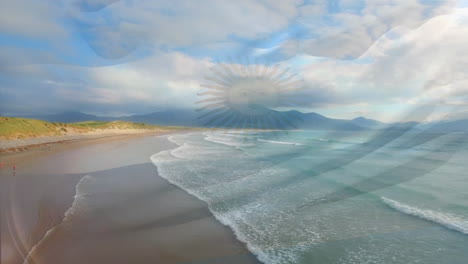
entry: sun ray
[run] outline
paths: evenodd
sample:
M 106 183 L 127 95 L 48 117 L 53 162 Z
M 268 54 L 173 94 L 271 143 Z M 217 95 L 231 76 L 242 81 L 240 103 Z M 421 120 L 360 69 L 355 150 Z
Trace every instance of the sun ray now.
M 295 77 L 295 75 L 291 75 L 287 77 L 286 78 L 281 80 L 275 81 L 275 84 L 280 85 L 291 80 Z
M 219 127 L 225 128 L 226 127 L 225 125 L 229 123 L 230 120 L 235 117 L 235 114 L 232 110 L 230 114 L 229 112 L 229 114 L 225 116 L 225 118 L 220 121 L 217 125 Z
M 206 76 L 205 79 L 217 84 L 220 85 L 227 87 L 231 85 L 231 83 L 227 82 L 223 81 L 225 80 L 220 80 L 216 78 Z
M 204 125 L 207 126 L 212 126 L 213 124 L 214 123 L 221 118 L 222 118 L 227 115 L 229 115 L 232 110 L 228 109 L 227 109 L 226 113 L 221 113 L 214 116 L 211 116 L 209 120 L 206 121 Z M 215 125 L 214 127 L 216 127 Z
M 257 58 L 254 63 L 255 63 L 254 70 L 254 74 L 255 76 L 259 76 L 260 74 L 259 72 L 260 68 L 259 70 L 260 66 Z
M 198 117 L 198 119 L 203 119 L 210 116 L 211 115 L 218 113 L 221 111 L 226 111 L 230 109 L 223 107 L 219 108 L 217 108 L 210 111 Z
M 260 64 L 257 60 L 252 60 L 247 57 L 242 57 L 236 62 L 229 58 L 230 63 L 220 63 L 211 69 L 212 76 L 205 77 L 205 81 L 210 82 L 199 85 L 209 90 L 197 94 L 204 97 L 195 103 L 203 105 L 196 111 L 208 111 L 198 118 L 205 120 L 205 125 L 215 128 L 258 129 L 288 129 L 296 127 L 294 123 L 296 119 L 284 113 L 273 110 L 273 108 L 284 104 L 283 94 L 297 91 L 301 89 L 300 85 L 302 81 L 295 79 L 296 76 L 290 72 L 291 68 L 285 67 L 278 63 L 273 65 Z
M 303 83 L 303 81 L 301 80 L 296 80 L 294 81 L 280 85 L 277 87 L 281 89 L 282 88 L 292 87 L 293 86 L 297 84 Z
M 240 67 L 241 71 L 242 71 L 243 77 L 249 77 L 248 68 L 248 66 L 249 65 Z M 240 61 L 241 65 L 246 65 L 244 64 L 241 62 Z
M 232 66 L 234 68 L 235 76 L 238 77 L 242 77 L 242 69 L 240 67 L 237 63 L 233 63 Z
M 198 96 L 211 95 L 223 95 L 226 93 L 222 92 L 207 91 L 205 92 L 197 93 Z
M 267 65 L 263 65 L 262 68 L 262 73 L 261 71 L 260 76 L 265 76 L 268 69 L 268 66 Z
M 210 98 L 209 98 L 201 100 L 194 102 L 197 104 L 208 102 L 214 102 L 225 101 L 225 97 L 212 97 Z
M 271 80 L 272 76 L 273 76 L 278 72 L 279 68 L 278 64 L 277 64 L 272 67 L 271 68 L 269 72 L 265 74 L 265 77 Z
M 227 67 L 226 64 L 220 64 L 220 68 L 221 66 L 227 73 L 230 77 L 230 78 L 234 79 L 235 77 L 235 72 L 234 74 L 233 69 L 228 63 Z
M 291 69 L 288 68 L 284 68 L 286 69 L 283 69 L 280 73 L 275 76 L 272 76 L 272 82 L 277 82 L 275 81 L 281 80 L 281 79 L 284 75 L 285 74 Z
M 200 86 L 205 88 L 219 90 L 225 90 L 228 88 L 225 86 L 220 86 L 205 84 L 200 84 Z
M 217 67 L 215 68 L 211 68 L 211 71 L 216 74 L 217 74 L 224 80 L 226 80 L 230 82 L 233 80 L 231 76 L 227 75 L 222 71 L 218 70 Z
M 200 111 L 208 109 L 217 107 L 221 106 L 225 106 L 225 103 L 223 102 L 219 103 L 206 105 L 196 110 L 196 111 Z

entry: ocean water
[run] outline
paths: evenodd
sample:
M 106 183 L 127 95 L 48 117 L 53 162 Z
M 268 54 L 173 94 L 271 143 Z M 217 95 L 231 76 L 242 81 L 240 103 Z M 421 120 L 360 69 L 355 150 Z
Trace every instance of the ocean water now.
M 468 262 L 468 136 L 461 133 L 441 134 L 399 130 L 395 131 L 345 132 L 290 131 L 286 133 L 274 132 L 259 132 L 213 131 L 167 136 L 178 147 L 154 154 L 151 158 L 161 176 L 193 195 L 206 202 L 216 218 L 233 230 L 235 234 L 261 262 L 269 264 L 308 263 L 340 263 L 344 264 L 385 263 L 464 264 Z

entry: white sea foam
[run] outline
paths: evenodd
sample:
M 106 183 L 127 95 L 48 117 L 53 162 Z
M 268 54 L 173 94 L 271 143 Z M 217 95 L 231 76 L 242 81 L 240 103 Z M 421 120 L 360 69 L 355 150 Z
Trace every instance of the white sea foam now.
M 211 134 L 207 134 L 204 139 L 205 140 L 211 142 L 225 145 L 235 147 L 245 147 L 254 146 L 254 144 L 246 142 L 243 142 L 236 138 L 227 136 Z
M 234 233 L 236 239 L 244 243 L 249 251 L 257 257 L 262 262 L 268 264 L 291 264 L 296 263 L 300 255 L 304 252 L 306 247 L 301 245 L 288 248 L 281 248 L 281 246 L 275 245 L 271 245 L 270 247 L 266 248 L 257 245 L 251 240 L 262 238 L 252 236 L 252 232 L 245 232 L 241 226 L 249 225 L 250 230 L 255 230 L 255 227 L 246 223 L 244 217 L 245 213 L 232 211 L 229 215 L 218 214 L 210 208 L 210 210 L 216 219 L 224 225 L 230 228 Z
M 248 135 L 252 135 L 260 133 L 256 131 L 229 131 L 224 133 L 229 134 L 233 134 Z
M 184 183 L 180 181 L 180 177 L 176 177 L 162 169 L 167 162 L 171 160 L 171 151 L 163 151 L 154 155 L 149 159 L 157 166 L 159 175 L 167 180 L 172 184 L 176 185 L 195 197 L 208 203 L 208 208 L 216 219 L 224 225 L 228 227 L 233 231 L 236 238 L 245 244 L 249 251 L 253 253 L 262 262 L 268 264 L 288 264 L 296 263 L 298 257 L 304 249 L 299 246 L 282 249 L 277 245 L 272 245 L 266 248 L 263 246 L 258 245 L 258 240 L 262 241 L 262 237 L 254 235 L 258 233 L 254 225 L 251 225 L 247 219 L 248 214 L 244 209 L 246 208 L 229 210 L 226 212 L 220 212 L 212 208 L 209 202 L 211 199 L 199 191 L 189 187 Z M 251 232 L 246 232 L 245 227 L 247 226 Z M 179 160 L 176 157 L 172 157 L 172 161 Z
M 256 207 L 253 211 L 249 206 L 237 208 L 224 208 L 220 210 L 216 208 L 211 207 L 210 202 L 228 197 L 229 192 L 224 193 L 220 190 L 208 190 L 205 188 L 193 188 L 191 180 L 187 180 L 182 171 L 174 171 L 179 162 L 188 162 L 188 160 L 195 160 L 201 157 L 209 158 L 209 155 L 201 154 L 198 152 L 218 151 L 226 148 L 206 147 L 200 145 L 187 142 L 176 148 L 168 151 L 162 151 L 151 156 L 150 159 L 157 167 L 159 175 L 188 193 L 208 203 L 209 209 L 217 220 L 232 229 L 237 239 L 246 244 L 247 247 L 261 262 L 269 264 L 288 264 L 297 263 L 298 258 L 306 249 L 309 242 L 303 245 L 299 243 L 285 247 L 282 241 L 276 241 L 274 238 L 268 239 L 270 233 L 275 233 L 275 224 L 272 225 L 270 231 L 269 225 L 263 226 L 261 231 L 257 229 L 257 224 L 251 222 L 251 217 L 256 218 L 254 213 L 268 209 Z M 193 151 L 199 155 L 186 155 L 188 150 Z M 231 187 L 233 182 L 229 182 Z M 212 188 L 219 186 L 213 185 Z
M 170 154 L 180 159 L 191 160 L 197 160 L 201 159 L 204 160 L 210 157 L 212 157 L 218 155 L 226 154 L 227 150 L 224 148 L 205 147 L 192 145 L 188 143 L 185 143 L 180 146 L 174 149 L 170 150 Z
M 62 223 L 66 223 L 70 221 L 74 216 L 82 214 L 88 207 L 86 205 L 85 201 L 88 194 L 87 194 L 85 190 L 89 187 L 87 186 L 94 185 L 96 182 L 96 178 L 95 178 L 90 175 L 86 175 L 79 181 L 75 188 L 76 190 L 74 198 L 74 200 L 71 207 L 65 212 L 65 216 Z
M 169 141 L 175 144 L 180 146 L 181 145 L 188 140 L 186 139 L 194 134 L 192 133 L 185 133 L 187 134 L 183 134 L 167 135 L 168 142 Z
M 334 237 L 334 232 L 342 229 L 328 230 L 328 225 L 321 224 L 328 221 L 317 213 L 311 214 L 303 210 L 291 211 L 302 197 L 298 197 L 310 186 L 302 182 L 285 186 L 276 184 L 286 181 L 290 174 L 291 166 L 272 166 L 268 163 L 250 159 L 245 153 L 255 152 L 251 149 L 244 151 L 225 146 L 242 146 L 245 142 L 242 137 L 216 132 L 198 134 L 188 137 L 175 136 L 179 147 L 153 155 L 150 159 L 157 167 L 160 176 L 194 196 L 206 202 L 215 218 L 225 225 L 232 229 L 237 239 L 245 243 L 247 247 L 261 262 L 269 264 L 285 264 L 302 263 L 313 246 Z M 387 205 L 403 213 L 442 225 L 446 227 L 467 234 L 468 222 L 459 216 L 409 206 L 386 198 L 381 198 Z M 344 255 L 338 263 L 383 263 L 388 254 L 373 254 L 377 251 L 363 247 L 362 251 L 354 251 Z M 260 139 L 258 141 L 274 144 L 283 144 L 294 145 L 298 143 Z M 335 213 L 335 208 L 322 208 L 328 219 L 329 213 Z M 323 139 L 313 139 L 332 143 L 356 144 Z M 258 142 L 256 136 L 249 139 Z M 267 185 L 275 186 L 268 190 Z M 269 146 L 264 143 L 258 146 Z M 339 223 L 331 223 L 330 228 L 334 225 Z M 320 192 L 314 196 L 320 197 Z
M 207 132 L 209 133 L 204 133 L 204 135 L 221 135 L 236 138 L 243 138 L 256 136 L 259 133 L 254 133 L 238 132 L 232 133 L 234 132 Z
M 86 189 L 85 185 L 92 184 L 96 180 L 92 176 L 86 175 L 79 181 L 75 188 L 75 193 L 74 200 L 71 207 L 65 212 L 64 217 L 61 222 L 47 231 L 44 235 L 31 249 L 24 260 L 23 264 L 30 264 L 32 259 L 31 258 L 38 247 L 52 235 L 58 226 L 68 223 L 73 217 L 80 214 L 86 207 L 84 200 L 85 200 L 86 194 L 84 191 Z
M 439 224 L 449 229 L 454 230 L 460 232 L 464 234 L 468 234 L 468 219 L 464 219 L 458 216 L 452 214 L 425 209 L 422 209 L 408 205 L 383 197 L 381 199 L 385 204 L 394 209 L 405 214 L 415 216 L 419 218 Z
M 175 144 L 179 145 L 178 141 L 174 139 L 176 138 L 175 137 L 171 135 L 170 135 L 166 137 L 168 138 L 167 139 L 171 142 Z
M 278 141 L 268 140 L 258 139 L 258 141 L 268 143 L 276 144 L 291 145 L 300 146 L 304 144 L 294 142 Z

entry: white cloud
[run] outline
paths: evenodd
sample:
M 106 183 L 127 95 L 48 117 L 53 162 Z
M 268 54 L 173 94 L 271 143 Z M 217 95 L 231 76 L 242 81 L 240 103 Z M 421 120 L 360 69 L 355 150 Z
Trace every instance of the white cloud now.
M 7 76 L 12 89 L 3 85 L 0 90 L 4 94 L 19 95 L 8 104 L 20 102 L 20 98 L 31 97 L 30 101 L 47 102 L 45 95 L 57 95 L 57 107 L 96 105 L 94 109 L 120 108 L 132 112 L 140 112 L 159 107 L 193 107 L 200 82 L 209 71 L 213 58 L 197 58 L 175 51 L 179 48 L 203 48 L 213 50 L 230 47 L 229 52 L 240 47 L 233 36 L 245 39 L 261 39 L 298 21 L 306 27 L 314 38 L 302 40 L 291 39 L 282 45 L 275 42 L 271 47 L 252 47 L 258 56 L 282 50 L 294 55 L 302 52 L 316 57 L 299 68 L 307 88 L 297 107 L 343 107 L 349 112 L 373 113 L 381 105 L 411 105 L 430 101 L 448 105 L 467 105 L 468 67 L 468 11 L 462 8 L 452 9 L 454 0 L 441 1 L 439 7 L 431 8 L 418 0 L 366 0 L 361 11 L 355 13 L 357 1 L 341 1 L 340 12 L 329 13 L 327 1 L 323 0 L 304 5 L 298 0 L 250 0 L 228 1 L 209 0 L 191 1 L 172 0 L 150 1 L 137 0 L 119 1 L 109 0 L 85 1 L 89 12 L 71 8 L 76 1 L 66 2 L 59 11 L 57 2 L 25 0 L 4 1 L 0 12 L 0 32 L 22 35 L 34 38 L 51 37 L 52 41 L 66 32 L 63 28 L 62 19 L 69 16 L 79 22 L 77 28 L 84 37 L 95 51 L 105 58 L 120 58 L 142 47 L 150 51 L 145 59 L 112 66 L 89 68 L 60 65 L 9 67 L 13 64 L 58 63 L 57 54 L 66 49 L 41 51 L 19 47 L 3 47 L 0 51 L 2 76 Z M 355 60 L 339 60 L 350 57 Z
M 466 49 L 468 42 L 468 25 L 459 23 L 455 14 L 442 16 L 434 18 L 419 28 L 403 36 L 400 41 L 391 41 L 383 39 L 382 44 L 378 43 L 367 55 L 377 54 L 378 61 L 374 64 L 368 75 L 375 80 L 384 80 L 394 86 L 398 90 L 397 86 L 404 87 L 404 84 L 412 81 L 420 84 L 416 92 L 421 100 L 425 99 L 440 100 L 448 102 L 452 96 L 458 96 L 465 93 L 468 77 L 466 70 L 468 63 L 468 56 Z
M 81 110 L 87 112 L 103 114 L 111 114 L 116 113 L 123 114 L 146 113 L 167 108 L 184 108 L 193 107 L 194 102 L 198 99 L 196 93 L 200 91 L 199 83 L 204 77 L 212 63 L 207 59 L 196 59 L 178 52 L 171 53 L 160 53 L 143 60 L 125 64 L 102 67 L 82 67 L 66 65 L 26 65 L 2 68 L 2 76 L 8 76 L 8 82 L 0 86 L 1 99 L 0 112 L 23 112 L 27 109 L 54 112 L 66 110 Z
M 293 39 L 286 42 L 284 46 L 285 52 L 293 56 L 298 53 L 302 53 L 317 56 L 343 59 L 344 58 L 356 58 L 362 55 L 378 39 L 388 31 L 404 29 L 416 29 L 435 16 L 451 13 L 456 2 L 455 0 L 446 0 L 430 5 L 424 4 L 419 0 L 397 0 L 393 1 L 379 0 L 366 0 L 363 4 L 363 8 L 359 13 L 348 11 L 346 4 L 349 5 L 349 1 L 345 1 L 338 7 L 337 12 L 330 12 L 327 8 L 327 1 L 315 1 L 311 4 L 301 7 L 301 11 L 297 21 L 302 24 L 313 37 L 304 39 L 297 40 Z
M 52 0 L 43 0 L 39 1 L 33 0 L 17 0 L 13 1 L 5 0 L 1 0 L 0 17 L 0 32 L 5 33 L 23 35 L 37 37 L 42 37 L 62 35 L 66 33 L 65 31 L 59 22 L 58 8 Z
M 107 7 L 103 12 L 87 13 L 74 12 L 75 19 L 87 25 L 87 29 L 83 29 L 91 36 L 87 38 L 91 46 L 106 57 L 119 57 L 134 50 L 136 46 L 163 47 L 187 47 L 197 45 L 208 45 L 221 42 L 232 41 L 232 36 L 249 39 L 256 39 L 268 36 L 271 33 L 285 28 L 297 14 L 297 5 L 302 1 L 294 0 L 275 1 L 271 0 L 249 0 L 227 1 L 210 0 L 190 1 L 177 0 L 153 1 L 133 0 L 131 1 L 119 1 Z M 110 15 L 111 19 L 105 19 Z
M 95 68 L 90 70 L 90 76 L 93 88 L 92 90 L 97 97 L 108 98 L 110 103 L 123 105 L 130 102 L 138 102 L 156 107 L 162 105 L 174 107 L 192 107 L 196 99 L 196 94 L 200 89 L 199 82 L 203 79 L 203 75 L 212 64 L 209 60 L 205 59 L 198 60 L 181 53 L 174 52 L 174 53 L 156 55 L 143 60 L 123 65 Z
M 324 59 L 307 64 L 302 69 L 303 76 L 310 83 L 320 83 L 319 87 L 325 87 L 333 92 L 341 105 L 353 105 L 358 109 L 360 104 L 366 104 L 376 109 L 380 105 L 397 105 L 411 107 L 411 105 L 429 103 L 440 105 L 463 105 L 468 106 L 468 74 L 466 70 L 468 66 L 468 54 L 466 50 L 468 43 L 468 24 L 463 22 L 461 18 L 468 14 L 468 10 L 457 10 L 453 14 L 435 17 L 420 27 L 399 36 L 394 30 L 380 37 L 369 50 L 358 59 L 349 61 L 344 61 L 333 59 Z

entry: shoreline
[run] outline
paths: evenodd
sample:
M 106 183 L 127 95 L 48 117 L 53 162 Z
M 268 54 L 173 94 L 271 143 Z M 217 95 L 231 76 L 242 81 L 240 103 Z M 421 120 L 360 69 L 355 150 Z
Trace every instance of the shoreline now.
M 42 150 L 48 150 L 51 146 L 55 146 L 61 144 L 79 143 L 89 141 L 95 141 L 116 139 L 117 140 L 134 137 L 157 135 L 163 135 L 173 133 L 180 133 L 205 130 L 208 131 L 232 131 L 229 129 L 224 129 L 216 128 L 218 129 L 202 128 L 188 128 L 160 129 L 150 130 L 126 129 L 110 129 L 79 134 L 73 134 L 58 136 L 53 136 L 33 137 L 22 139 L 10 139 L 0 138 L 0 154 L 19 153 L 37 149 Z M 279 130 L 266 130 L 244 129 L 241 131 L 281 131 Z
M 178 263 L 182 261 L 196 261 L 192 263 L 220 263 L 260 263 L 253 254 L 249 252 L 244 243 L 238 241 L 232 229 L 219 222 L 208 209 L 207 204 L 159 176 L 156 166 L 150 162 L 148 153 L 154 154 L 174 146 L 165 137 L 157 138 L 161 135 L 188 132 L 186 131 L 165 131 L 161 133 L 139 134 L 76 140 L 71 142 L 52 143 L 49 148 L 34 147 L 18 153 L 2 153 L 2 156 L 19 163 L 16 179 L 17 193 L 27 193 L 33 188 L 34 192 L 24 199 L 33 203 L 29 207 L 21 205 L 19 209 L 26 219 L 29 211 L 40 211 L 41 206 L 51 213 L 59 216 L 63 221 L 65 211 L 71 210 L 76 197 L 80 197 L 75 191 L 75 186 L 89 174 L 93 178 L 108 183 L 95 190 L 96 200 L 88 201 L 89 205 L 103 206 L 96 209 L 95 213 L 102 216 L 97 217 L 93 214 L 72 218 L 66 225 L 62 222 L 53 225 L 55 230 L 34 250 L 33 256 L 35 263 L 75 263 L 69 250 L 71 248 L 82 253 L 76 263 L 146 263 L 152 260 L 167 263 Z M 113 207 L 119 207 L 118 214 L 138 209 L 137 214 L 123 214 L 132 220 L 124 221 L 107 230 L 109 223 L 103 220 L 117 213 Z M 95 249 L 88 247 L 106 238 L 95 237 L 89 230 L 102 231 L 110 238 L 104 248 L 97 244 Z M 101 153 L 104 149 L 108 155 L 98 160 L 87 153 Z M 18 256 L 4 260 L 2 255 L 2 263 L 14 264 L 19 263 Z M 115 250 L 126 252 L 126 258 L 116 258 L 111 252 Z M 0 172 L 2 181 L 12 172 L 4 167 Z M 11 256 L 12 249 L 2 243 L 2 251 Z M 5 237 L 5 224 L 2 224 L 2 241 L 11 244 Z M 137 204 L 132 203 L 133 196 L 140 197 L 140 193 L 145 204 L 139 200 Z M 43 236 L 51 227 L 46 224 L 39 233 Z M 76 157 L 80 157 L 72 167 L 67 163 Z M 122 204 L 113 202 L 113 199 L 123 199 Z M 63 166 L 53 167 L 58 160 Z M 60 194 L 50 191 L 60 189 Z M 53 186 L 48 186 L 47 182 L 54 182 Z M 114 197 L 107 199 L 104 193 Z M 112 185 L 117 181 L 121 181 L 119 185 Z M 40 196 L 51 196 L 45 200 Z M 147 209 L 140 211 L 139 205 Z M 127 179 L 128 175 L 132 175 L 132 179 Z M 121 232 L 127 232 L 123 237 Z M 171 236 L 170 240 L 163 239 Z M 138 153 L 131 153 L 136 149 Z M 87 241 L 82 243 L 73 241 Z M 86 167 L 88 163 L 93 166 Z M 85 261 L 82 255 L 86 255 Z
M 54 136 L 34 137 L 23 139 L 4 139 L 0 138 L 0 153 L 16 153 L 38 148 L 46 147 L 58 144 L 72 143 L 77 142 L 82 142 L 90 140 L 96 140 L 116 138 L 116 139 L 128 137 L 146 136 L 151 135 L 173 133 L 183 130 L 169 130 L 122 130 L 110 132 L 106 131 L 99 133 L 88 133 L 72 135 Z

